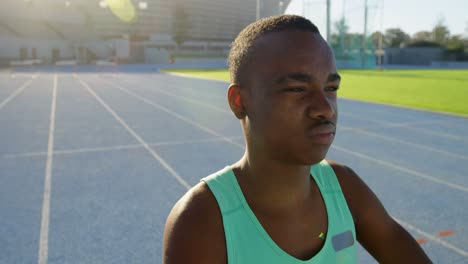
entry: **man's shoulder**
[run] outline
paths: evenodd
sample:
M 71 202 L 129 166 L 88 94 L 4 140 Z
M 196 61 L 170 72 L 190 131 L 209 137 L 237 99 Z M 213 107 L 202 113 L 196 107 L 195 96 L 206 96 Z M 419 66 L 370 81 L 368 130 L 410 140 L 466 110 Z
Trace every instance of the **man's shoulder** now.
M 345 198 L 354 220 L 355 224 L 359 224 L 360 220 L 364 218 L 367 218 L 374 213 L 377 215 L 382 215 L 386 213 L 378 198 L 362 179 L 348 166 L 332 161 L 327 161 L 333 169 L 336 175 Z
M 346 165 L 331 160 L 327 160 L 328 163 L 332 168 L 337 178 L 349 208 L 352 214 L 355 221 L 356 221 L 360 214 L 360 210 L 363 202 L 365 203 L 367 199 L 371 197 L 371 191 L 367 185 L 362 180 L 351 168 Z
M 213 194 L 205 182 L 203 181 L 193 187 L 183 196 L 179 200 L 172 209 L 168 217 L 168 220 L 174 221 L 175 227 L 187 227 L 191 229 L 194 228 L 190 231 L 201 230 L 205 234 L 213 228 L 213 224 L 221 224 L 222 228 L 222 219 L 219 207 Z
M 164 263 L 183 263 L 186 258 L 202 259 L 207 263 L 211 263 L 210 259 L 217 258 L 218 262 L 224 253 L 220 254 L 216 252 L 225 252 L 224 232 L 221 213 L 215 198 L 205 182 L 201 182 L 190 189 L 173 207 L 167 219 L 165 226 L 163 252 Z M 183 257 L 180 251 L 183 251 Z M 213 255 L 219 255 L 218 257 Z
M 357 175 L 351 168 L 344 164 L 331 160 L 327 160 L 327 162 L 332 168 L 340 184 L 342 189 L 347 189 L 348 185 L 353 184 L 355 180 L 356 182 Z
M 327 160 L 328 163 L 332 168 L 340 184 L 340 186 L 345 196 L 350 196 L 357 192 L 358 193 L 363 189 L 368 189 L 368 187 L 356 172 L 348 166 L 344 164 L 331 160 Z
M 206 183 L 202 181 L 196 185 L 186 192 L 173 207 L 171 214 L 184 217 L 183 216 L 188 213 L 193 217 L 195 215 L 200 215 L 200 217 L 208 217 L 205 213 L 216 212 L 217 206 L 216 200 L 213 195 Z M 203 212 L 204 214 L 200 213 Z

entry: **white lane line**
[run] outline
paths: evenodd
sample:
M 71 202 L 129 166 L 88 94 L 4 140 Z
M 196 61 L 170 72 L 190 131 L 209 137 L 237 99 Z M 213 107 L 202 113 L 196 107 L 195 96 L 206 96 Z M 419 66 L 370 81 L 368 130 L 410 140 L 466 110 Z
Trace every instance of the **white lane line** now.
M 468 252 L 461 249 L 435 236 L 421 230 L 414 226 L 394 217 L 393 218 L 394 220 L 407 229 L 415 232 L 429 239 L 429 240 L 441 245 L 463 256 L 468 257 Z
M 152 149 L 150 147 L 139 135 L 126 124 L 124 120 L 123 120 L 103 101 L 94 91 L 87 83 L 80 79 L 75 75 L 75 76 L 79 81 L 96 99 L 129 133 L 157 160 L 180 184 L 184 186 L 188 191 L 191 187 L 172 167 L 161 157 Z
M 412 127 L 420 125 L 431 124 L 442 124 L 445 122 L 443 121 L 437 121 L 432 120 L 428 121 L 409 122 L 401 123 L 386 123 L 382 125 L 371 126 L 367 127 L 357 128 L 352 127 L 354 128 L 349 127 L 345 129 L 348 130 L 356 130 L 356 131 L 373 129 L 378 128 L 387 128 L 400 127 L 405 128 Z
M 437 132 L 431 131 L 430 130 L 426 128 L 422 128 L 411 126 L 411 123 L 408 123 L 408 124 L 401 127 L 406 128 L 412 130 L 417 130 L 418 132 L 440 137 L 448 138 L 460 141 L 468 142 L 468 138 L 464 137 L 456 136 L 454 135 L 441 132 Z M 379 124 L 386 127 L 398 127 L 397 123 L 392 123 L 366 117 L 362 117 L 359 115 L 347 113 L 339 113 L 339 115 L 344 116 L 348 116 L 352 118 L 368 121 Z
M 106 147 L 84 148 L 75 149 L 57 150 L 54 151 L 54 156 L 68 154 L 83 153 L 100 152 L 118 150 L 143 148 L 142 144 L 131 144 L 127 145 L 122 145 Z M 222 141 L 225 139 L 219 138 L 209 138 L 205 139 L 193 140 L 169 141 L 154 143 L 148 143 L 148 145 L 152 147 L 161 146 L 168 146 L 188 144 L 194 143 L 213 142 Z M 1 158 L 14 158 L 27 157 L 42 156 L 47 155 L 47 152 L 28 152 L 30 153 L 11 154 L 7 154 L 2 156 Z M 229 139 L 236 140 L 244 138 L 239 136 L 237 137 L 229 137 Z
M 54 139 L 55 119 L 56 106 L 57 84 L 57 76 L 55 73 L 53 80 L 53 90 L 51 110 L 50 120 L 49 137 L 48 144 L 47 159 L 45 171 L 45 177 L 43 198 L 42 211 L 41 224 L 39 246 L 38 260 L 38 264 L 46 264 L 48 257 L 48 247 L 49 225 L 50 202 L 51 190 L 52 164 L 53 158 Z
M 427 146 L 402 140 L 395 138 L 390 137 L 375 133 L 369 131 L 365 131 L 360 129 L 354 129 L 349 127 L 343 126 L 339 126 L 345 129 L 343 130 L 349 131 L 356 132 L 360 134 L 364 134 L 368 135 L 372 137 L 380 138 L 385 140 L 390 141 L 396 142 L 414 147 L 438 153 L 442 155 L 449 156 L 452 158 L 457 159 L 461 159 L 468 160 L 468 156 L 467 156 L 460 154 L 455 154 L 452 152 L 445 151 Z
M 243 149 L 244 145 L 237 142 L 209 128 L 198 123 L 188 119 L 183 116 L 168 109 L 139 95 L 134 93 L 123 87 L 119 85 L 110 82 L 106 82 L 113 86 L 130 95 L 144 102 L 173 116 L 200 129 L 201 130 L 206 132 L 217 137 L 221 138 L 230 143 L 236 145 L 241 146 Z
M 464 122 L 454 122 L 454 120 L 450 120 L 440 121 L 452 127 L 457 127 L 461 130 L 467 131 L 468 129 L 468 119 L 467 119 L 463 121 L 466 121 Z
M 154 88 L 159 89 L 163 89 L 168 87 L 172 85 L 173 86 L 171 90 L 177 90 L 184 93 L 184 92 L 188 91 L 192 92 L 196 90 L 198 94 L 203 95 L 208 95 L 212 97 L 227 101 L 227 92 L 221 95 L 217 93 L 213 93 L 213 91 L 222 92 L 222 89 L 214 89 L 208 91 L 209 87 L 201 87 L 201 89 L 194 89 L 192 86 L 185 87 L 180 85 L 180 80 L 176 79 L 170 79 L 163 84 L 166 85 L 161 88 L 157 87 L 150 87 L 149 90 L 151 90 Z M 138 77 L 129 76 L 125 76 L 125 80 L 129 80 L 131 82 L 139 82 Z M 147 77 L 157 82 L 161 82 L 161 77 L 153 75 Z M 229 84 L 224 81 L 219 82 L 225 83 L 227 88 Z M 179 96 L 181 95 L 176 93 L 174 94 L 170 93 L 175 96 Z M 189 97 L 184 97 L 189 100 Z M 168 75 L 173 75 L 172 73 Z M 210 79 L 206 81 L 211 81 Z M 143 87 L 148 88 L 149 87 Z M 199 78 L 202 79 L 204 78 Z
M 197 100 L 189 97 L 180 95 L 175 93 L 171 93 L 157 87 L 151 87 L 151 91 L 153 91 L 153 89 L 157 92 L 182 100 L 195 104 L 203 106 L 207 108 L 211 109 L 228 114 L 232 116 L 234 114 L 229 110 L 227 110 L 223 108 L 207 104 L 202 101 Z M 220 98 L 222 97 L 218 96 L 214 95 L 214 97 Z M 224 98 L 226 101 L 227 103 L 227 98 Z
M 199 105 L 201 105 L 207 108 L 233 115 L 233 113 L 232 112 L 222 108 L 207 104 L 197 100 L 189 98 L 190 97 L 184 97 L 170 93 L 167 92 L 160 88 L 154 87 L 154 91 L 155 90 L 158 92 L 166 95 L 169 96 L 182 99 L 189 102 Z M 226 97 L 226 101 L 227 103 L 227 99 Z
M 381 165 L 395 169 L 417 177 L 419 177 L 429 181 L 443 185 L 453 189 L 459 190 L 468 193 L 468 187 L 458 184 L 454 184 L 423 173 L 412 170 L 398 165 L 377 159 L 371 157 L 357 152 L 353 151 L 334 145 L 332 145 L 332 149 L 333 148 L 346 153 L 352 155 L 365 159 L 372 161 Z
M 22 85 L 2 102 L 0 104 L 0 109 L 1 109 L 8 103 L 12 100 L 18 95 L 26 88 L 32 83 L 33 79 L 31 79 L 27 81 Z
M 388 106 L 396 108 L 399 108 L 403 110 L 411 110 L 415 112 L 419 112 L 421 113 L 442 115 L 448 117 L 464 118 L 468 118 L 468 114 L 461 114 L 443 111 L 437 111 L 409 106 L 405 106 L 396 104 L 380 102 L 364 100 L 363 99 L 341 98 L 343 100 L 356 102 L 360 103 L 364 103 L 373 104 L 379 106 Z M 379 112 L 385 112 L 384 110 L 380 110 Z
M 426 128 L 412 127 L 408 127 L 409 129 L 418 131 L 418 132 L 427 134 L 439 137 L 443 137 L 455 140 L 466 142 L 468 142 L 468 137 L 463 137 L 445 133 L 439 132 L 435 132 L 430 130 Z M 449 127 L 448 129 L 450 129 Z

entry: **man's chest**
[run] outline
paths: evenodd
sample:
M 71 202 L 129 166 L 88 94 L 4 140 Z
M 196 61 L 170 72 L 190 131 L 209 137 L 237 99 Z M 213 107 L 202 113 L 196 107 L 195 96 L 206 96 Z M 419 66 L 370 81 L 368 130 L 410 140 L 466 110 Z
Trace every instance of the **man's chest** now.
M 256 214 L 257 218 L 272 240 L 282 249 L 287 253 L 292 256 L 299 259 L 309 259 L 318 253 L 324 244 L 328 228 L 328 219 L 325 205 L 320 196 L 319 199 L 315 199 L 300 209 L 282 214 Z

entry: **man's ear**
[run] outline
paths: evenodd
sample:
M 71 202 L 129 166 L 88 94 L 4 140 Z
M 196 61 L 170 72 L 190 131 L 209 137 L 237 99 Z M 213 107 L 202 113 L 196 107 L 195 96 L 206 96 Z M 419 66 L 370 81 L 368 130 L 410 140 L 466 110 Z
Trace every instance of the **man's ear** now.
M 244 99 L 241 94 L 241 89 L 238 84 L 231 84 L 228 90 L 228 102 L 231 109 L 235 116 L 239 119 L 243 119 L 246 115 L 245 110 Z

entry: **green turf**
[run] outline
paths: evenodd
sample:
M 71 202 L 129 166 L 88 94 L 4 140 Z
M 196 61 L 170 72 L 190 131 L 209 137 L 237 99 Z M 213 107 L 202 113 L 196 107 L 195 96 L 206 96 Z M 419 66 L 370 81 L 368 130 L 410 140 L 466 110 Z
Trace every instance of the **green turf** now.
M 203 54 L 197 53 L 176 53 L 172 54 L 174 58 L 223 58 L 227 59 L 227 55 L 223 53 L 213 53 L 209 54 L 201 53 Z
M 210 79 L 229 81 L 229 74 L 227 70 L 225 69 L 167 69 L 163 71 L 169 72 L 187 75 L 195 76 Z
M 346 98 L 385 103 L 435 111 L 468 115 L 468 70 L 386 70 L 382 71 L 374 70 L 339 70 L 342 80 L 339 96 Z M 178 69 L 169 71 L 172 72 L 191 75 L 205 78 L 229 81 L 229 75 L 226 69 Z

